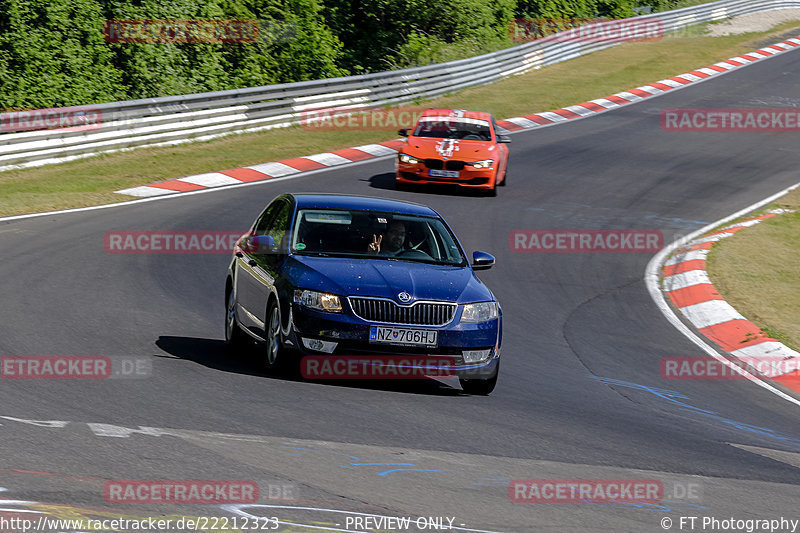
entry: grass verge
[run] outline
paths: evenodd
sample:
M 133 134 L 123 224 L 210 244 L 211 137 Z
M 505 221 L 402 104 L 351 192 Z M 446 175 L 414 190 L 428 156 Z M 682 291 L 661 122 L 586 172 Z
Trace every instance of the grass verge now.
M 144 149 L 105 155 L 58 165 L 0 173 L 0 215 L 10 215 L 125 201 L 130 198 L 112 191 L 178 177 L 240 167 L 396 138 L 395 131 L 313 131 L 292 127 L 259 133 L 234 135 L 212 141 L 166 148 Z M 632 42 L 485 86 L 426 102 L 427 106 L 455 107 L 487 111 L 500 118 L 516 116 L 554 109 L 601 97 L 695 69 L 761 47 L 765 43 L 787 38 L 789 28 L 798 28 L 798 22 L 787 22 L 766 32 L 712 38 L 701 35 L 702 28 L 695 30 L 698 35 L 692 36 L 670 37 L 654 42 Z
M 796 212 L 781 214 L 739 232 L 735 236 L 721 240 L 712 248 L 708 258 L 707 269 L 716 289 L 737 311 L 757 325 L 767 334 L 795 350 L 800 350 L 800 252 L 800 190 L 794 190 L 770 208 L 782 207 Z

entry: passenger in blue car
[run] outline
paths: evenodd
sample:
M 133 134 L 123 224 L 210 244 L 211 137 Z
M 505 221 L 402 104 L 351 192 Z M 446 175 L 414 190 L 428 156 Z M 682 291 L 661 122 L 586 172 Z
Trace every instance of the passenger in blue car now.
M 384 239 L 384 235 L 377 235 L 373 234 L 373 241 L 369 243 L 367 252 L 372 255 L 390 256 L 394 256 L 404 251 L 404 247 L 406 232 L 404 223 L 400 221 L 392 221 L 387 228 L 386 236 L 386 243 L 382 245 Z

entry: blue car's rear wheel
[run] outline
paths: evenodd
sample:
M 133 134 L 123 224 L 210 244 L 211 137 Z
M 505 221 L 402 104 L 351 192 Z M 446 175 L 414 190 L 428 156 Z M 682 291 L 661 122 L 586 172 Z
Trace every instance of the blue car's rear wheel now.
M 266 317 L 264 337 L 265 341 L 264 362 L 265 368 L 269 370 L 275 370 L 281 367 L 285 358 L 283 352 L 282 347 L 280 325 L 280 311 L 276 300 L 272 300 L 267 310 Z
M 245 348 L 249 340 L 247 336 L 241 329 L 238 324 L 236 319 L 235 308 L 236 304 L 235 295 L 232 287 L 227 288 L 226 301 L 225 334 L 225 345 L 231 351 L 239 351 Z

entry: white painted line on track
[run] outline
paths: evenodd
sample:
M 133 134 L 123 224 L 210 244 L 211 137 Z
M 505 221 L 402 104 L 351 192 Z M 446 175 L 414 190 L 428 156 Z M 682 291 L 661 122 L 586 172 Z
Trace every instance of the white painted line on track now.
M 210 173 L 206 173 L 189 176 L 182 178 L 178 178 L 178 181 L 189 183 L 206 187 L 215 187 L 224 186 L 242 183 L 241 181 L 221 173 L 217 172 Z
M 710 300 L 679 308 L 685 317 L 697 328 L 703 328 L 719 324 L 733 320 L 747 320 L 736 309 L 724 300 Z
M 223 510 L 240 516 L 258 519 L 266 520 L 268 517 L 262 517 L 245 512 L 243 509 L 256 508 L 313 511 L 338 514 L 382 518 L 398 518 L 385 515 L 327 508 L 298 506 L 263 504 L 224 504 L 220 506 Z M 495 531 L 475 529 L 450 525 L 447 530 L 456 530 L 474 533 L 500 533 Z M 358 531 L 315 526 L 306 526 L 323 531 L 333 531 L 345 533 L 363 533 Z M 286 524 L 290 524 L 287 522 L 280 522 Z
M 284 164 L 276 162 L 269 162 L 267 163 L 259 164 L 246 167 L 242 167 L 257 171 L 272 177 L 280 177 L 300 172 L 300 170 Z
M 193 191 L 183 192 L 168 191 L 162 195 L 101 205 L 37 213 L 0 217 L 0 223 L 4 222 L 55 215 L 83 212 L 104 209 L 121 207 L 162 200 L 183 198 L 195 195 L 225 191 L 243 187 L 254 186 L 300 178 L 331 170 L 371 163 L 395 157 L 396 152 L 392 150 L 392 154 L 332 167 L 317 169 L 283 177 L 267 179 L 222 187 L 210 188 Z
M 701 249 L 690 251 L 684 254 L 679 254 L 671 258 L 663 264 L 665 266 L 669 266 L 677 264 L 694 260 L 706 260 L 707 257 L 710 251 L 709 249 Z
M 800 407 L 800 400 L 783 392 L 764 380 L 741 368 L 719 353 L 716 349 L 690 329 L 678 316 L 667 302 L 665 294 L 661 290 L 659 285 L 661 266 L 664 261 L 671 253 L 702 235 L 718 227 L 771 203 L 800 186 L 800 182 L 770 196 L 672 242 L 652 257 L 646 268 L 644 280 L 651 298 L 668 321 L 681 333 L 706 353 L 757 385 Z
M 697 269 L 664 277 L 664 289 L 669 292 L 682 289 L 699 284 L 712 284 L 706 270 Z
M 305 156 L 303 158 L 328 166 L 336 166 L 349 163 L 351 162 L 351 160 L 335 154 L 329 152 L 325 153 L 322 153 Z

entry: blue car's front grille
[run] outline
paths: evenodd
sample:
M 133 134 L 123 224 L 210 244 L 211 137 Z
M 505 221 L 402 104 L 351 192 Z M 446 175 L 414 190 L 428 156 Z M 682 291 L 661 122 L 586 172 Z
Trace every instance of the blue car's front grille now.
M 401 306 L 390 300 L 386 299 L 355 297 L 350 297 L 349 302 L 356 316 L 366 321 L 408 325 L 418 325 L 439 326 L 444 325 L 452 321 L 458 304 L 447 302 L 416 302 L 409 306 Z

